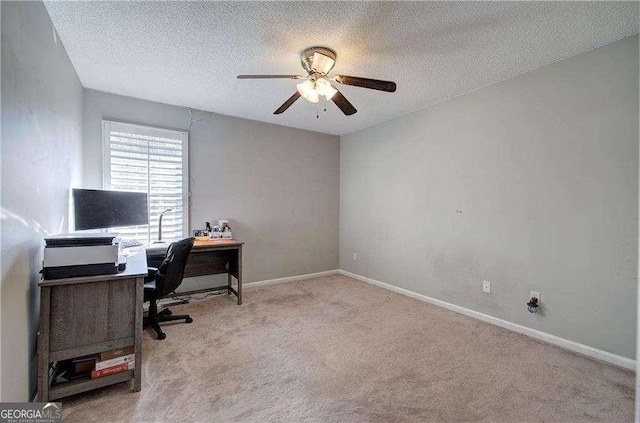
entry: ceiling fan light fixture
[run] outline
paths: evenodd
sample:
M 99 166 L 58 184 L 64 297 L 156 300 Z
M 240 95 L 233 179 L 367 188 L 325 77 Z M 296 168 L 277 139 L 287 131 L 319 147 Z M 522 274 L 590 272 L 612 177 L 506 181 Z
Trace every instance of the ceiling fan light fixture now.
M 331 85 L 329 85 L 329 86 L 325 91 L 324 96 L 326 97 L 327 101 L 330 101 L 333 97 L 338 91 L 338 90 Z
M 318 103 L 319 99 L 318 93 L 315 88 L 315 84 L 310 80 L 307 80 L 302 83 L 297 84 L 297 89 L 301 96 L 313 103 Z
M 316 81 L 316 90 L 318 94 L 322 96 L 326 95 L 328 91 L 331 87 L 331 83 L 325 78 L 318 78 Z
M 312 65 L 312 69 L 319 73 L 324 74 L 329 73 L 335 64 L 335 60 L 332 58 L 318 52 L 313 55 Z
M 318 103 L 319 101 L 319 97 L 317 91 L 314 90 L 309 92 L 307 97 L 305 97 L 307 100 L 313 103 Z

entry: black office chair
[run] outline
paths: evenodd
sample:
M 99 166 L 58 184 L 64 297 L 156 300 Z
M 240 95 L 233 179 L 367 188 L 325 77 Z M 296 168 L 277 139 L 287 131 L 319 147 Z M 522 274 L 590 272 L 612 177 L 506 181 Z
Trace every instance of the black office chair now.
M 166 334 L 161 329 L 159 323 L 167 321 L 185 320 L 186 323 L 190 323 L 194 320 L 188 315 L 173 315 L 169 309 L 165 309 L 158 313 L 157 310 L 157 301 L 167 296 L 175 291 L 182 282 L 184 271 L 188 258 L 193 246 L 195 238 L 187 238 L 173 243 L 167 248 L 166 257 L 158 269 L 149 267 L 149 276 L 145 279 L 144 288 L 144 301 L 150 301 L 148 316 L 144 318 L 144 325 L 152 327 L 157 334 L 157 339 L 161 340 L 166 338 Z

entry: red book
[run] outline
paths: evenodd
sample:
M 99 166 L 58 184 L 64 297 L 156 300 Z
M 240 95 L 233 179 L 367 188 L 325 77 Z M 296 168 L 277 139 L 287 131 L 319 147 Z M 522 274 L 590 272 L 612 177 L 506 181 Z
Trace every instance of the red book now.
M 129 362 L 110 367 L 100 370 L 93 370 L 91 373 L 91 379 L 94 379 L 107 376 L 129 370 L 134 369 L 135 365 L 134 360 Z

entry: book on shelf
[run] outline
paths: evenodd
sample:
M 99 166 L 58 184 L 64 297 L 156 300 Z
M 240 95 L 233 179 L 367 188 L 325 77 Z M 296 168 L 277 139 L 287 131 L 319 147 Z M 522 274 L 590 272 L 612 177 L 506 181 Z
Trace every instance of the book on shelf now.
M 118 348 L 103 352 L 99 354 L 98 361 L 104 361 L 124 356 L 134 354 L 134 346 L 127 346 L 129 347 Z
M 100 355 L 94 354 L 86 356 L 80 357 L 75 358 L 71 360 L 72 366 L 73 364 L 72 374 L 79 375 L 86 374 L 93 370 L 97 359 Z
M 133 360 L 125 363 L 113 366 L 100 370 L 93 370 L 91 373 L 91 379 L 96 379 L 102 377 L 108 376 L 129 370 L 135 369 L 135 361 Z
M 96 361 L 94 370 L 103 370 L 107 368 L 115 366 L 134 361 L 135 357 L 135 354 L 130 354 L 118 357 L 117 357 L 102 361 Z

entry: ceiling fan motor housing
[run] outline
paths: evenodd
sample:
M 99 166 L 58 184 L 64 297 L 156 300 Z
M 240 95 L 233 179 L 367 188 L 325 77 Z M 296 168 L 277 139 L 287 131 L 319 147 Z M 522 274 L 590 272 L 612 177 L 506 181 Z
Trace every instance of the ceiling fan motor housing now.
M 317 46 L 308 48 L 302 51 L 301 56 L 301 62 L 302 66 L 307 72 L 309 74 L 317 73 L 326 75 L 333 69 L 337 56 L 335 51 L 329 48 Z

